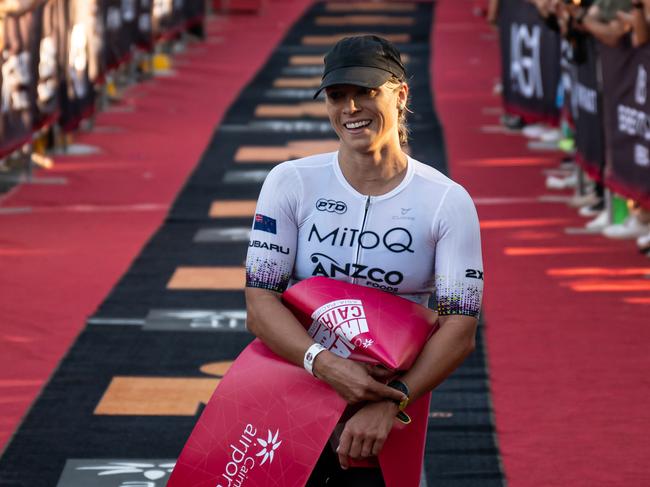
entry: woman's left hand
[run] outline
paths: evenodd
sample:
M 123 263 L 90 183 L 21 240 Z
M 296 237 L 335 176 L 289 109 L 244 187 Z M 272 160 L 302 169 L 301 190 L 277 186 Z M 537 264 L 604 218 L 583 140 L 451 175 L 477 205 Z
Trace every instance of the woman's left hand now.
M 378 455 L 382 448 L 393 426 L 395 417 L 398 411 L 398 405 L 390 401 L 380 401 L 367 403 L 346 422 L 337 451 L 341 467 L 346 470 L 349 466 L 349 458 L 364 458 Z

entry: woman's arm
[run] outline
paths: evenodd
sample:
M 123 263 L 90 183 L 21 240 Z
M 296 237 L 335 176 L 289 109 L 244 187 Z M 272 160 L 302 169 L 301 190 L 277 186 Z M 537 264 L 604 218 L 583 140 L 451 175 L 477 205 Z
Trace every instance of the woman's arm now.
M 411 401 L 431 391 L 446 379 L 465 359 L 475 348 L 475 337 L 478 320 L 472 316 L 454 315 L 439 317 L 440 329 L 429 339 L 412 368 L 399 379 L 409 387 Z
M 412 367 L 400 379 L 409 389 L 411 401 L 427 393 L 440 384 L 451 372 L 457 368 L 475 347 L 475 333 L 481 304 L 483 284 L 483 270 L 478 217 L 473 202 L 465 190 L 459 186 L 451 186 L 442 201 L 437 217 L 432 222 L 432 240 L 435 244 L 435 278 L 439 329 L 427 342 Z M 350 463 L 348 457 L 355 458 L 378 454 L 394 423 L 396 405 L 383 400 L 381 404 L 371 404 L 364 407 L 347 422 L 342 435 L 338 451 L 340 464 L 345 467 Z M 437 316 L 432 310 L 432 321 Z
M 427 342 L 411 369 L 399 379 L 410 389 L 410 400 L 412 401 L 431 391 L 446 379 L 465 359 L 475 349 L 475 336 L 477 319 L 470 316 L 450 315 L 439 318 L 440 328 Z M 386 440 L 393 426 L 398 407 L 393 401 L 384 400 L 366 405 L 348 420 L 341 436 L 338 450 L 339 462 L 344 469 L 349 467 L 350 458 L 360 458 L 378 455 Z
M 302 368 L 305 353 L 314 341 L 294 316 L 283 304 L 278 293 L 259 288 L 246 288 L 247 314 L 247 325 L 250 331 L 263 341 L 273 352 Z M 316 358 L 313 365 L 314 375 L 329 384 L 350 404 L 366 401 L 375 401 L 387 399 L 393 401 L 399 401 L 404 397 L 402 393 L 374 379 L 365 366 L 350 360 L 341 358 L 328 351 L 322 351 Z
M 625 25 L 617 18 L 607 22 L 602 22 L 600 19 L 600 9 L 596 6 L 591 6 L 584 18 L 582 23 L 585 30 L 591 34 L 602 43 L 612 47 L 617 45 L 626 32 Z
M 617 11 L 617 19 L 632 30 L 632 43 L 633 47 L 637 47 L 647 43 L 650 38 L 650 31 L 645 13 L 645 3 L 641 2 L 635 2 L 631 12 Z

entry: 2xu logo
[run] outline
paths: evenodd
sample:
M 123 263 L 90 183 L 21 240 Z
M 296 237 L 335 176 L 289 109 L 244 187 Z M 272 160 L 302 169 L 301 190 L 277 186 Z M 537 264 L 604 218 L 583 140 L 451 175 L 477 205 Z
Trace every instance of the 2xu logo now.
M 468 278 L 472 278 L 476 279 L 483 280 L 483 271 L 478 270 L 474 269 L 466 269 L 465 273 L 466 271 L 465 277 Z
M 330 199 L 320 198 L 316 203 L 317 210 L 322 211 L 326 211 L 331 213 L 344 214 L 347 210 L 347 206 L 345 202 L 332 200 Z

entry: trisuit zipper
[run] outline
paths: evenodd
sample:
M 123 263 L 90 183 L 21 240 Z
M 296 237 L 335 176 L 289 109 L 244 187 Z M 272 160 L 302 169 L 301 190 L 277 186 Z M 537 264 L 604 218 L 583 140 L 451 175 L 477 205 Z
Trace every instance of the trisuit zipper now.
M 357 249 L 355 259 L 355 265 L 359 265 L 359 257 L 361 250 L 360 239 L 361 241 L 361 236 L 364 231 L 369 208 L 371 200 L 371 196 L 367 196 L 362 223 L 357 240 Z M 352 278 L 352 283 L 356 283 L 356 278 Z

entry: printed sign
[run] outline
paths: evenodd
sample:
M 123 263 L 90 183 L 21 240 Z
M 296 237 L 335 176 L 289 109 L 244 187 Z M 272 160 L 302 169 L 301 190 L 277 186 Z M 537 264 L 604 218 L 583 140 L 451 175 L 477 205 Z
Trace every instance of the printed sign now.
M 603 69 L 603 87 L 605 110 L 605 121 L 606 139 L 609 143 L 609 159 L 605 175 L 605 183 L 618 193 L 638 201 L 646 206 L 650 206 L 650 106 L 648 94 L 648 74 L 650 70 L 650 46 L 646 45 L 639 48 L 633 48 L 624 44 L 614 48 L 601 45 L 600 50 Z
M 559 34 L 551 29 L 544 23 L 535 7 L 530 3 L 519 0 L 502 0 L 499 16 L 500 44 L 502 64 L 503 101 L 508 111 L 520 115 L 529 123 L 540 121 L 556 121 L 559 116 L 559 112 L 556 102 L 557 89 L 560 76 L 561 42 Z

